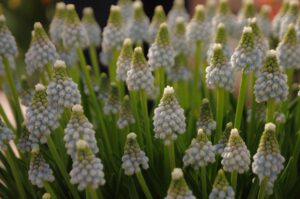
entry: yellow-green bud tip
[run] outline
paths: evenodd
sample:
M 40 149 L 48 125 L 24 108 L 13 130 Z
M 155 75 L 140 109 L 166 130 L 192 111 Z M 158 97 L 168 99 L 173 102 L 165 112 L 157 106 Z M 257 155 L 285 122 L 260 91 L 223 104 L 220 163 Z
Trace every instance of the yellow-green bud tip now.
M 173 87 L 169 86 L 167 86 L 166 88 L 165 86 L 164 93 L 165 96 L 173 95 L 174 94 L 174 90 Z
M 270 122 L 270 123 L 265 124 L 265 130 L 269 130 L 274 132 L 276 129 L 276 125 Z
M 127 135 L 127 139 L 136 139 L 137 135 L 134 133 L 132 132 Z
M 54 64 L 54 68 L 66 68 L 66 65 L 64 61 L 60 60 L 56 60 L 56 62 Z
M 41 91 L 45 90 L 45 86 L 42 84 L 39 83 L 35 85 L 35 91 Z
M 172 180 L 178 180 L 183 177 L 183 174 L 182 169 L 178 168 L 174 168 L 174 170 L 172 172 L 171 177 L 172 175 Z
M 80 113 L 78 112 L 83 113 L 83 107 L 79 104 L 77 104 L 72 107 L 72 112 L 77 112 Z

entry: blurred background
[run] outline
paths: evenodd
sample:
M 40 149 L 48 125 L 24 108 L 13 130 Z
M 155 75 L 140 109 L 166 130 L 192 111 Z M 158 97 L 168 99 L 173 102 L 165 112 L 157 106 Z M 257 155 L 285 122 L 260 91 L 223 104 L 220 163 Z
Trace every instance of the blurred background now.
M 15 37 L 19 46 L 20 54 L 22 57 L 23 52 L 28 48 L 31 36 L 31 32 L 34 22 L 39 21 L 47 28 L 48 25 L 54 13 L 55 5 L 58 1 L 50 0 L 0 0 L 0 12 L 4 13 L 8 21 L 8 25 Z M 85 7 L 93 7 L 98 22 L 102 28 L 105 26 L 108 17 L 109 11 L 110 6 L 117 3 L 117 0 L 66 0 L 65 3 L 71 3 L 75 4 L 79 16 L 81 16 L 82 10 Z M 143 0 L 144 8 L 147 15 L 151 20 L 155 6 L 162 4 L 166 12 L 170 10 L 174 0 Z M 276 13 L 281 4 L 281 0 L 253 0 L 258 8 L 263 4 L 267 4 L 271 5 L 272 9 L 271 17 Z M 205 0 L 185 0 L 186 8 L 192 13 L 196 4 L 205 4 Z M 230 0 L 232 10 L 235 14 L 240 7 L 242 0 Z

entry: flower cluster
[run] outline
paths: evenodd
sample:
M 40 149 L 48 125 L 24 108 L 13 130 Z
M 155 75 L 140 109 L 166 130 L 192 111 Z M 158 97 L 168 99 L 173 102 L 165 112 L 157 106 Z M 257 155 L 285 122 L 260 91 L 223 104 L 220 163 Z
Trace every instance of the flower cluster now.
M 219 170 L 214 182 L 212 191 L 209 196 L 209 199 L 219 199 L 224 198 L 229 199 L 233 199 L 235 198 L 235 194 L 233 189 L 229 184 L 227 180 L 223 170 Z
M 281 20 L 279 34 L 279 38 L 283 38 L 283 37 L 288 29 L 289 24 L 296 24 L 298 19 L 299 13 L 299 5 L 298 1 L 289 1 L 289 5 L 287 10 L 285 14 L 284 15 Z
M 200 169 L 200 167 L 204 167 L 208 165 L 208 163 L 213 163 L 215 160 L 214 148 L 212 144 L 208 139 L 206 134 L 204 133 L 202 129 L 199 129 L 198 132 L 197 137 L 192 140 L 191 144 L 187 150 L 186 149 L 185 154 L 183 158 L 183 162 L 185 167 L 190 165 L 196 170 Z
M 153 18 L 152 18 L 150 26 L 149 24 L 148 35 L 148 40 L 147 38 L 148 43 L 153 43 L 155 40 L 155 38 L 159 29 L 160 24 L 166 22 L 166 16 L 162 6 L 160 5 L 155 7 Z
M 185 131 L 186 127 L 185 120 L 184 111 L 180 106 L 175 95 L 173 87 L 167 86 L 164 90 L 164 92 L 159 104 L 159 105 L 154 111 L 153 123 L 154 127 L 155 137 L 163 140 L 166 145 L 169 145 L 172 141 L 177 139 L 177 133 L 182 135 Z
M 131 124 L 135 123 L 135 119 L 131 111 L 129 96 L 128 98 L 127 94 L 124 98 L 120 108 L 119 116 L 117 122 L 117 126 L 121 129 Z
M 175 27 L 176 21 L 176 20 L 178 17 L 182 17 L 186 23 L 189 19 L 189 15 L 185 7 L 184 2 L 183 0 L 174 0 L 174 2 L 172 8 L 169 12 L 167 18 L 167 23 L 170 30 L 173 31 Z
M 141 167 L 144 169 L 148 169 L 149 165 L 148 164 L 148 160 L 149 160 L 144 151 L 141 150 L 138 143 L 136 139 L 137 135 L 134 133 L 130 133 L 127 135 L 127 139 L 126 141 L 124 150 L 124 154 L 122 157 L 122 167 L 124 170 L 126 175 L 132 175 L 141 171 Z
M 273 188 L 275 181 L 277 177 L 284 167 L 283 166 L 284 161 L 285 161 L 284 157 L 280 154 L 280 148 L 278 143 L 276 139 L 276 134 L 275 130 L 276 126 L 272 123 L 268 123 L 265 125 L 265 129 L 260 139 L 259 146 L 257 150 L 257 153 L 253 156 L 254 161 L 252 164 L 252 169 L 253 173 L 257 174 L 261 183 L 266 177 L 267 181 L 267 192 L 270 196 L 273 192 Z
M 237 129 L 232 129 L 229 137 L 228 142 L 222 154 L 222 158 L 223 158 L 221 162 L 225 171 L 243 173 L 249 170 L 250 160 L 250 153 L 246 145 L 240 136 Z
M 180 168 L 176 168 L 172 171 L 171 178 L 171 182 L 168 190 L 167 197 L 166 195 L 165 199 L 175 199 L 179 198 L 188 199 L 196 199 L 192 192 L 189 188 L 184 178 L 183 172 Z
M 93 9 L 89 7 L 85 8 L 84 8 L 83 12 L 82 23 L 87 32 L 88 40 L 89 38 L 90 45 L 97 47 L 100 45 L 101 39 L 101 29 L 97 22 L 96 21 L 93 11 Z
M 64 136 L 65 146 L 67 150 L 67 153 L 73 158 L 71 159 L 75 159 L 77 151 L 76 148 L 76 143 L 81 139 L 87 142 L 91 151 L 95 154 L 99 151 L 97 145 L 95 137 L 95 131 L 93 130 L 93 126 L 88 120 L 84 114 L 83 109 L 81 105 L 74 105 L 72 108 L 72 114 L 70 119 L 64 131 L 65 135 Z
M 107 100 L 104 101 L 104 105 L 103 110 L 106 115 L 113 114 L 117 114 L 119 112 L 120 108 L 119 94 L 119 90 L 116 84 L 115 83 L 111 83 L 110 87 L 110 91 Z
M 256 83 L 255 81 L 254 92 L 256 97 L 256 101 L 259 102 L 267 101 L 269 100 L 282 101 L 286 100 L 288 93 L 287 76 L 281 72 L 278 64 L 276 51 L 272 50 L 270 50 L 267 54 L 263 65 L 260 72 L 261 72 L 257 78 Z
M 213 118 L 209 102 L 209 100 L 205 98 L 205 99 L 202 100 L 202 102 L 200 110 L 200 115 L 197 121 L 197 129 L 203 129 L 203 130 L 207 135 L 211 135 L 211 131 L 215 129 L 216 127 L 216 123 L 213 119 Z
M 90 184 L 92 188 L 97 189 L 99 185 L 104 185 L 106 181 L 105 180 L 104 176 L 103 167 L 101 160 L 94 155 L 89 145 L 85 140 L 79 139 L 76 143 L 76 156 L 74 161 L 72 165 L 72 170 L 70 171 L 71 181 L 72 184 L 78 184 L 78 190 L 84 190 Z
M 125 39 L 123 45 L 120 55 L 118 58 L 117 63 L 116 78 L 120 81 L 126 81 L 127 76 L 127 72 L 129 71 L 131 65 L 133 53 L 133 45 L 131 40 L 129 39 Z
M 12 141 L 15 137 L 15 136 L 10 128 L 9 128 L 5 125 L 1 119 L 0 120 L 0 150 L 5 150 L 7 147 L 6 146 L 11 139 Z
M 17 146 L 20 151 L 24 153 L 26 152 L 30 152 L 34 146 L 35 147 L 36 147 L 36 143 L 33 143 L 30 139 L 30 133 L 24 124 L 22 127 L 22 133 L 19 139 L 18 140 Z
M 28 174 L 29 175 L 29 179 L 33 185 L 35 185 L 39 187 L 40 188 L 44 187 L 44 182 L 50 182 L 54 181 L 53 171 L 52 170 L 47 162 L 46 162 L 41 153 L 39 147 L 36 147 L 32 149 L 30 162 Z
M 226 127 L 220 139 L 216 145 L 214 145 L 214 146 L 216 153 L 220 154 L 221 155 L 223 153 L 226 146 L 227 145 L 231 130 L 232 130 L 233 126 L 234 125 L 230 122 L 226 124 Z
M 186 33 L 186 25 L 183 18 L 182 17 L 178 17 L 176 21 L 175 29 L 172 35 L 171 36 L 172 45 L 176 56 L 181 56 L 183 55 L 188 56 L 191 51 L 190 47 L 187 40 Z M 172 66 L 171 69 L 172 71 Z

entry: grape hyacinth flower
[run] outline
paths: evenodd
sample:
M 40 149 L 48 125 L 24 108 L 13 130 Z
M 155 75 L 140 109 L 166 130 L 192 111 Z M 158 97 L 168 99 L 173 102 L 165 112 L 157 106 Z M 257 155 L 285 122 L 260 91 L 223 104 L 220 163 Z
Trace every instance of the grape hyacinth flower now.
M 117 124 L 118 128 L 122 129 L 130 125 L 131 124 L 135 123 L 135 119 L 132 113 L 130 104 L 129 97 L 127 94 L 125 97 L 124 95 L 123 101 L 120 108 L 119 116 L 117 122 Z
M 143 5 L 141 1 L 135 1 L 133 4 L 133 11 L 130 21 L 129 19 L 127 30 L 129 38 L 133 41 L 133 43 L 140 45 L 142 45 L 143 41 L 147 41 L 147 39 L 149 24 L 150 23 L 148 18 L 144 12 L 143 7 Z
M 153 123 L 155 135 L 156 138 L 163 140 L 165 145 L 170 145 L 172 141 L 176 140 L 177 138 L 177 134 L 182 134 L 185 132 L 186 128 L 184 110 L 181 108 L 175 95 L 173 87 L 167 86 L 164 90 L 164 92 L 159 104 L 159 106 L 154 110 Z
M 200 115 L 196 125 L 197 127 L 197 129 L 203 129 L 203 130 L 207 135 L 211 135 L 211 131 L 215 129 L 216 127 L 216 123 L 214 119 L 213 121 L 213 117 L 209 102 L 209 100 L 205 98 L 205 99 L 202 100 L 202 103 L 200 109 Z
M 201 42 L 202 46 L 202 49 L 206 49 L 211 39 L 212 30 L 211 25 L 205 17 L 205 13 L 204 8 L 202 5 L 197 5 L 195 8 L 195 12 L 192 19 L 191 20 L 188 24 L 187 27 L 186 36 L 187 34 L 187 40 L 188 44 L 193 44 L 196 42 Z
M 162 23 L 164 24 L 161 24 L 154 43 L 153 43 L 149 49 L 148 54 L 148 62 L 152 70 L 154 70 L 157 68 L 163 67 L 166 71 L 170 70 L 170 69 L 174 64 L 174 62 L 175 54 L 170 40 L 168 28 L 166 23 Z
M 242 6 L 239 13 L 238 14 L 238 18 L 239 34 L 243 27 L 247 26 L 248 22 L 248 19 L 256 16 L 256 9 L 253 0 L 245 0 L 244 2 L 243 0 Z
M 148 162 L 149 160 L 144 151 L 141 150 L 136 138 L 138 136 L 134 133 L 128 133 L 127 138 L 124 149 L 124 154 L 122 157 L 122 167 L 125 171 L 125 175 L 132 175 L 136 173 L 141 172 L 141 167 L 145 170 L 149 168 Z
M 286 33 L 286 32 L 288 29 L 289 24 L 296 24 L 299 16 L 299 5 L 298 1 L 290 1 L 289 4 L 288 8 L 286 12 L 281 21 L 279 33 L 279 38 L 283 38 Z
M 148 33 L 148 38 L 147 40 L 150 44 L 154 42 L 158 31 L 161 24 L 165 22 L 166 22 L 166 16 L 162 6 L 160 5 L 156 6 L 155 8 L 153 17 L 149 26 Z
M 220 43 L 223 50 L 224 55 L 229 61 L 232 54 L 232 49 L 230 45 L 228 43 L 228 38 L 226 29 L 223 23 L 219 23 L 221 24 L 218 24 L 214 38 L 214 43 L 211 43 L 209 46 L 207 53 L 207 62 L 209 62 L 211 60 L 213 52 L 213 50 L 215 43 Z
M 185 154 L 183 158 L 184 167 L 186 167 L 190 165 L 195 169 L 193 170 L 198 170 L 201 168 L 199 167 L 204 167 L 211 163 L 215 162 L 215 159 L 214 148 L 212 144 L 208 139 L 206 134 L 204 133 L 202 129 L 198 129 L 198 132 L 197 137 L 192 140 L 191 144 L 187 150 L 186 149 Z
M 186 36 L 186 26 L 184 21 L 182 17 L 178 17 L 176 20 L 175 30 L 174 31 L 171 38 L 172 44 L 175 54 L 175 55 L 184 56 L 188 56 L 191 51 L 191 49 L 189 45 L 188 44 Z M 172 70 L 172 67 L 171 68 Z
M 283 69 L 295 68 L 299 69 L 300 67 L 300 42 L 297 37 L 294 25 L 293 24 L 289 24 L 288 29 L 280 43 L 278 45 L 276 49 L 278 56 L 278 60 L 279 64 L 282 68 Z
M 217 154 L 221 155 L 223 153 L 226 146 L 227 145 L 231 130 L 232 130 L 233 126 L 232 122 L 230 122 L 226 124 L 226 127 L 221 137 L 216 145 L 214 145 L 215 150 Z
M 84 140 L 83 139 L 79 139 L 76 143 L 76 156 L 74 162 L 73 160 L 72 169 L 70 172 L 71 180 L 72 185 L 73 184 L 78 184 L 78 190 L 81 191 L 85 189 L 90 185 L 93 189 L 97 189 L 99 186 L 104 185 L 106 181 L 105 181 L 103 169 L 103 165 L 100 159 L 96 157 L 88 143 Z
M 222 199 L 224 198 L 229 199 L 233 199 L 235 198 L 235 194 L 233 189 L 229 184 L 227 180 L 223 170 L 221 169 L 219 170 L 214 182 L 212 191 L 209 196 L 209 199 Z
M 264 179 L 267 179 L 267 192 L 270 196 L 273 192 L 273 187 L 276 180 L 278 176 L 283 169 L 284 168 L 283 164 L 285 160 L 285 159 L 280 153 L 280 147 L 277 141 L 275 132 L 276 126 L 272 123 L 268 123 L 265 125 L 265 129 L 260 139 L 259 146 L 257 150 L 257 152 L 253 157 L 254 160 L 252 164 L 252 172 L 259 176 L 258 177 L 261 185 Z
M 65 135 L 64 136 L 65 146 L 67 150 L 67 152 L 72 158 L 74 160 L 76 156 L 76 142 L 82 139 L 87 142 L 91 151 L 95 154 L 99 151 L 96 141 L 95 136 L 95 132 L 93 128 L 93 126 L 88 120 L 84 114 L 83 109 L 81 105 L 77 104 L 72 107 L 72 112 L 71 117 L 64 131 Z
M 170 31 L 173 31 L 175 26 L 177 17 L 182 17 L 186 23 L 189 19 L 189 15 L 185 7 L 185 4 L 183 0 L 174 0 L 173 5 L 171 9 L 168 14 L 167 19 L 167 23 Z
M 274 119 L 277 124 L 284 124 L 286 121 L 286 117 L 284 113 L 280 112 L 275 112 L 274 115 Z
M 66 15 L 65 24 L 63 27 L 62 37 L 63 41 L 63 45 L 65 49 L 71 49 L 84 48 L 88 46 L 89 44 L 89 40 L 87 31 L 84 26 L 81 22 L 76 12 L 75 7 L 73 4 L 68 4 L 66 7 Z
M 4 68 L 3 57 L 5 56 L 9 61 L 11 67 L 13 68 L 15 64 L 14 59 L 18 53 L 17 45 L 14 37 L 11 32 L 8 28 L 6 24 L 6 20 L 4 16 L 4 15 L 1 14 L 0 17 L 0 47 L 1 45 L 0 52 L 0 70 L 4 72 Z
M 271 34 L 271 24 L 269 18 L 271 11 L 272 8 L 268 5 L 263 5 L 261 8 L 261 9 L 258 16 L 257 17 L 257 21 L 258 25 L 262 31 L 265 37 L 269 37 Z
M 6 150 L 7 148 L 7 146 L 6 146 L 9 142 L 11 140 L 15 139 L 15 135 L 10 128 L 7 127 L 1 119 L 0 117 L 0 150 Z
M 57 48 L 57 52 L 59 55 L 59 59 L 63 60 L 66 64 L 69 67 L 73 66 L 78 62 L 78 58 L 76 53 L 76 49 L 67 49 L 69 50 L 62 48 L 64 47 L 59 47 Z
M 26 76 L 22 75 L 21 78 L 21 91 L 19 93 L 20 103 L 25 106 L 27 107 L 30 106 L 31 102 L 32 102 L 32 98 L 34 94 L 34 90 L 30 87 L 28 80 Z
M 91 7 L 87 7 L 83 9 L 83 11 L 82 24 L 86 30 L 89 41 L 89 44 L 95 47 L 99 47 L 101 42 L 101 29 L 95 18 L 93 10 Z
M 257 18 L 250 18 L 252 19 L 248 19 L 249 26 L 251 27 L 254 34 L 255 45 L 257 49 L 261 52 L 262 60 L 264 59 L 266 54 L 269 49 L 269 42 L 267 38 L 263 35 L 256 19 Z
M 236 48 L 231 58 L 232 65 L 234 69 L 239 70 L 243 70 L 244 73 L 247 74 L 251 71 L 253 71 L 256 73 L 258 72 L 262 62 L 263 56 L 262 51 L 258 50 L 256 45 L 254 33 L 251 27 L 244 27 L 243 33 L 238 46 Z
M 213 17 L 212 22 L 213 32 L 216 32 L 218 24 L 223 23 L 226 29 L 226 30 L 231 37 L 237 36 L 237 29 L 238 25 L 236 23 L 236 18 L 231 12 L 228 0 L 220 0 L 217 10 L 217 12 L 215 16 Z
M 176 168 L 172 171 L 171 178 L 171 182 L 168 190 L 167 197 L 166 195 L 165 199 L 176 199 L 180 198 L 185 199 L 196 199 L 192 192 L 189 188 L 184 178 L 184 177 L 182 169 L 178 168 Z
M 81 96 L 76 83 L 72 81 L 72 79 L 68 77 L 65 63 L 61 60 L 57 60 L 54 65 L 54 73 L 53 80 L 51 80 L 47 88 L 47 93 L 48 101 L 52 104 L 58 107 L 67 108 L 71 108 L 76 104 L 80 104 L 81 102 Z
M 51 199 L 51 194 L 49 193 L 44 193 L 42 197 L 42 199 Z
M 121 7 L 112 5 L 110 9 L 110 12 L 107 25 L 104 27 L 102 36 L 102 42 L 101 46 L 103 50 L 104 54 L 103 54 L 102 55 L 102 60 L 103 62 L 103 57 L 104 55 L 108 58 L 105 60 L 109 60 L 110 54 L 113 50 L 117 50 L 121 49 L 122 45 L 123 42 L 126 37 L 126 32 L 125 34 L 126 29 L 125 26 L 121 12 L 120 8 Z
M 122 49 L 117 61 L 117 65 L 116 76 L 117 80 L 122 81 L 126 81 L 127 76 L 127 72 L 129 71 L 131 65 L 133 53 L 133 46 L 132 41 L 128 38 L 124 40 Z
M 212 22 L 212 18 L 215 16 L 217 8 L 218 2 L 214 0 L 207 0 L 205 6 L 205 14 L 208 21 Z
M 49 26 L 49 35 L 51 39 L 52 42 L 57 46 L 62 45 L 62 27 L 66 26 L 65 25 L 66 13 L 66 7 L 65 3 L 61 2 L 57 2 L 56 5 L 55 12 L 51 22 Z
M 237 129 L 235 128 L 233 129 L 232 129 L 229 137 L 228 142 L 222 154 L 222 158 L 221 164 L 223 165 L 223 169 L 228 172 L 232 172 L 243 173 L 249 170 L 250 160 L 250 153 L 246 145 L 243 140 L 240 136 Z
M 116 84 L 115 83 L 111 83 L 110 87 L 110 91 L 108 97 L 108 98 L 105 102 L 104 100 L 104 105 L 103 110 L 106 115 L 113 114 L 117 114 L 119 112 L 120 108 L 119 94 L 119 90 Z
M 35 143 L 41 142 L 42 143 L 46 143 L 47 139 L 51 132 L 51 130 L 54 130 L 58 125 L 58 120 L 60 113 L 61 113 L 59 109 L 48 102 L 47 98 L 46 89 L 42 84 L 37 84 L 35 87 L 35 91 L 34 96 L 33 96 L 31 105 L 27 108 L 25 116 L 26 116 L 25 120 L 25 124 L 30 133 L 30 140 Z
M 100 78 L 100 84 L 99 91 L 100 91 L 97 96 L 97 98 L 101 100 L 103 102 L 105 102 L 108 98 L 109 97 L 110 83 L 109 78 L 108 78 L 106 73 L 101 73 Z
M 131 68 L 128 70 L 127 75 L 126 83 L 129 91 L 147 90 L 153 87 L 153 76 L 147 62 L 145 58 L 141 47 L 137 47 L 134 49 L 133 60 L 132 58 Z
M 173 67 L 171 69 L 167 74 L 168 74 L 168 79 L 173 82 L 177 82 L 183 80 L 183 81 L 188 80 L 190 79 L 192 75 L 191 72 L 185 64 L 181 57 L 181 55 L 177 55 L 175 58 L 175 62 Z
M 18 140 L 17 147 L 22 153 L 29 152 L 31 151 L 33 147 L 36 147 L 36 144 L 31 141 L 30 138 L 30 133 L 24 124 L 22 126 L 22 132 L 20 138 Z
M 53 64 L 58 57 L 55 46 L 54 45 L 49 38 L 46 33 L 41 23 L 37 22 L 34 25 L 34 29 L 32 32 L 32 36 L 30 46 L 28 50 L 25 55 L 26 70 L 28 74 L 31 74 L 36 71 L 43 71 L 47 65 L 49 66 L 53 65 Z
M 223 88 L 229 91 L 230 93 L 233 89 L 233 80 L 232 76 L 233 72 L 232 66 L 230 61 L 228 61 L 224 54 L 221 44 L 214 44 L 213 52 L 212 57 L 206 69 L 206 83 L 208 88 L 213 89 L 219 88 Z
M 276 51 L 272 50 L 270 50 L 267 54 L 259 75 L 256 80 L 254 88 L 254 92 L 256 97 L 256 100 L 258 103 L 270 100 L 273 100 L 277 102 L 280 101 L 284 101 L 287 99 L 288 93 L 287 76 L 280 70 L 277 59 L 277 55 Z
M 39 187 L 40 188 L 44 187 L 44 182 L 53 182 L 54 180 L 53 172 L 49 165 L 45 160 L 42 155 L 38 146 L 34 148 L 33 148 L 31 152 L 31 156 L 28 174 L 29 175 L 29 179 L 33 185 L 35 185 Z
M 272 31 L 272 35 L 276 38 L 279 38 L 280 27 L 282 22 L 282 20 L 287 11 L 289 7 L 289 0 L 284 0 L 279 10 L 275 16 L 274 17 L 272 21 L 271 27 Z
M 132 13 L 132 9 L 133 5 L 131 4 L 133 4 L 132 0 L 118 0 L 117 5 L 118 6 L 120 7 L 121 13 L 123 18 L 125 22 L 128 22 L 130 20 Z

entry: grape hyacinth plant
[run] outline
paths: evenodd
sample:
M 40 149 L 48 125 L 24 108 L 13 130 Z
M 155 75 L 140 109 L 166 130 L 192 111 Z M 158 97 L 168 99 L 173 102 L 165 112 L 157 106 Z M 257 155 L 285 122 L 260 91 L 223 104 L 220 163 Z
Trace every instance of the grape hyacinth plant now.
M 239 10 L 228 0 L 208 0 L 203 4 L 190 1 L 176 0 L 150 6 L 149 1 L 119 0 L 112 4 L 108 1 L 92 4 L 87 1 L 82 5 L 51 1 L 43 1 L 17 7 L 18 1 L 8 1 L 1 5 L 0 22 L 0 198 L 19 199 L 36 198 L 51 199 L 104 199 L 109 198 L 128 199 L 266 199 L 299 199 L 300 175 L 299 165 L 300 159 L 300 53 L 299 37 L 300 33 L 299 4 L 296 0 L 284 0 L 280 8 L 269 3 L 261 4 L 253 0 L 244 0 Z

